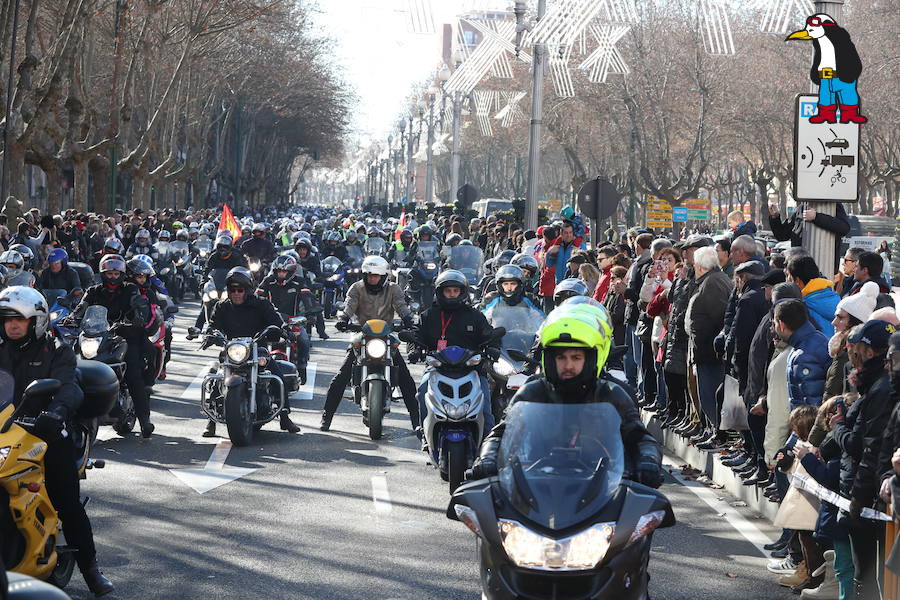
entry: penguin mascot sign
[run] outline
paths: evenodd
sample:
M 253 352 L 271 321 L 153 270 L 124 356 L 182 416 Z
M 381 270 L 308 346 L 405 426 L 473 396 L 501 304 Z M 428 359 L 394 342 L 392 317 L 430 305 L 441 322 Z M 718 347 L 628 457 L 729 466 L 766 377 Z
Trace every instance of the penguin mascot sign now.
M 809 118 L 810 123 L 836 123 L 838 107 L 840 108 L 840 122 L 862 124 L 868 120 L 859 113 L 859 96 L 857 90 L 857 80 L 862 70 L 861 60 L 848 32 L 837 24 L 833 18 L 826 14 L 816 14 L 807 18 L 805 28 L 789 35 L 786 40 L 812 40 L 814 51 L 810 75 L 811 81 L 819 86 L 818 114 Z

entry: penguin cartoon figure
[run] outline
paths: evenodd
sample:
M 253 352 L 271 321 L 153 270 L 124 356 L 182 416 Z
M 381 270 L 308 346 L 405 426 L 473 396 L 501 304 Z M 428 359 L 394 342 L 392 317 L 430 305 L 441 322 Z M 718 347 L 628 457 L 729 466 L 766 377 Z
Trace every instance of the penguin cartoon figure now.
M 807 18 L 805 28 L 789 35 L 785 40 L 812 40 L 814 52 L 810 75 L 812 82 L 819 85 L 818 114 L 808 119 L 812 123 L 837 123 L 837 112 L 839 106 L 841 123 L 865 123 L 868 119 L 859 113 L 859 96 L 857 90 L 857 80 L 862 70 L 861 60 L 848 32 L 837 24 L 833 18 L 826 14 L 816 14 Z

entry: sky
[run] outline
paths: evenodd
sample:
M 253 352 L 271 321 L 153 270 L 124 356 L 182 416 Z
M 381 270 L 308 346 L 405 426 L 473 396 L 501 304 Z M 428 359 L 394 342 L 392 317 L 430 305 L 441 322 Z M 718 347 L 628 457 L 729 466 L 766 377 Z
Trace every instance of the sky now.
M 353 116 L 354 135 L 362 138 L 385 139 L 394 127 L 413 85 L 422 82 L 441 67 L 440 36 L 443 23 L 451 23 L 456 15 L 486 1 L 470 0 L 317 0 L 319 12 L 313 20 L 321 31 L 336 41 L 334 53 L 336 63 L 342 67 L 346 80 L 354 88 L 359 100 Z M 434 26 L 432 35 L 412 33 L 410 7 L 425 7 L 424 13 L 432 13 Z

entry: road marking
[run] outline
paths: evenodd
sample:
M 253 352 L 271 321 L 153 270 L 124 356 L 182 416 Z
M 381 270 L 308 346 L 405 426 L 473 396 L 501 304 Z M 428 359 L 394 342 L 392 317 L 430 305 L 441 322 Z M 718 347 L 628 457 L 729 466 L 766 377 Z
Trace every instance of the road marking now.
M 307 367 L 307 379 L 305 384 L 299 388 L 292 397 L 292 398 L 300 400 L 310 400 L 313 398 L 317 369 L 317 362 L 308 362 Z
M 373 501 L 376 514 L 387 514 L 391 513 L 392 509 L 391 501 L 385 476 L 372 476 L 371 480 Z
M 234 467 L 226 467 L 225 462 L 232 448 L 232 441 L 222 440 L 214 448 L 204 468 L 169 469 L 174 476 L 200 494 L 202 494 L 238 479 L 253 472 L 258 469 Z
M 718 514 L 724 517 L 730 525 L 758 550 L 763 557 L 770 558 L 769 552 L 763 546 L 773 541 L 726 501 L 719 499 L 713 491 L 701 483 L 684 479 L 677 473 L 678 467 L 669 461 L 664 459 L 664 465 L 672 467 L 671 475 L 676 481 L 689 490 Z
M 201 390 L 203 381 L 209 370 L 215 363 L 209 362 L 202 367 L 200 373 L 196 376 L 188 387 L 184 391 L 181 396 L 182 399 L 199 401 L 201 396 Z

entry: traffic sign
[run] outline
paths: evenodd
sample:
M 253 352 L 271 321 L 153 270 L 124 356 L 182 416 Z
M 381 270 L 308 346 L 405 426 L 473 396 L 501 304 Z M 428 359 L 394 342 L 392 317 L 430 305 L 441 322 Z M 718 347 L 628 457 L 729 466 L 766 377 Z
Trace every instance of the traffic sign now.
M 688 209 L 685 207 L 673 207 L 672 218 L 673 222 L 686 222 L 688 219 Z
M 795 100 L 794 155 L 794 196 L 797 201 L 840 202 L 857 202 L 858 196 L 859 128 L 856 123 L 828 123 L 814 124 L 809 122 L 809 117 L 817 112 L 818 95 L 800 93 Z
M 602 221 L 611 217 L 614 213 L 620 202 L 622 195 L 608 180 L 598 177 L 586 182 L 579 191 L 577 199 L 579 210 L 589 218 Z
M 674 226 L 671 220 L 666 220 L 648 219 L 645 223 L 647 227 L 657 229 L 670 229 Z

